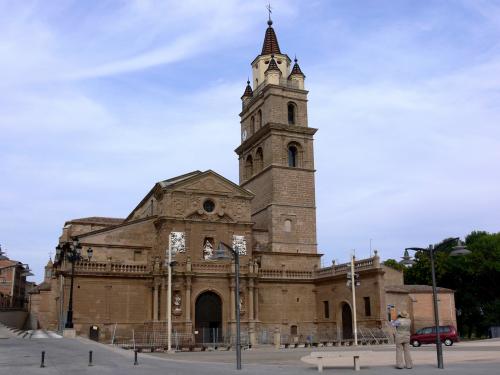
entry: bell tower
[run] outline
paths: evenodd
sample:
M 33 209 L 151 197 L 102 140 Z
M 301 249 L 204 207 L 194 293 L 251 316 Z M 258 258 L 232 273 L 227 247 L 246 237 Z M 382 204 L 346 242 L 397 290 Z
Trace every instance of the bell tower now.
M 261 52 L 252 62 L 252 82 L 248 81 L 242 97 L 241 126 L 241 143 L 235 151 L 239 158 L 239 178 L 241 186 L 253 192 L 255 196 L 252 202 L 252 219 L 255 223 L 254 228 L 254 235 L 258 250 L 280 253 L 317 254 L 314 167 L 313 136 L 317 130 L 308 126 L 307 107 L 307 92 L 304 87 L 305 76 L 301 70 L 296 58 L 293 65 L 289 57 L 281 52 L 276 34 L 269 19 Z

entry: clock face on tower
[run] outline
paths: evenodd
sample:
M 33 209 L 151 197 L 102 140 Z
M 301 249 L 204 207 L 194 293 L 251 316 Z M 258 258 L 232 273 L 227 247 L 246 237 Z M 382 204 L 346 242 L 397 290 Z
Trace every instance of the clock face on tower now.
M 245 141 L 247 137 L 247 130 L 245 129 L 243 129 L 242 134 L 242 140 Z

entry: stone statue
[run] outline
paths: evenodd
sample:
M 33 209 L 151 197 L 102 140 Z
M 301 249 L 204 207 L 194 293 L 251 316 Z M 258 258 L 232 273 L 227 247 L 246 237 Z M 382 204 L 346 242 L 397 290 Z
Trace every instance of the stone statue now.
M 209 240 L 206 240 L 203 250 L 203 255 L 205 260 L 209 260 L 212 258 L 213 254 L 213 246 Z
M 182 311 L 181 305 L 182 301 L 181 297 L 179 293 L 177 293 L 174 295 L 173 302 L 173 313 L 176 315 L 180 315 Z

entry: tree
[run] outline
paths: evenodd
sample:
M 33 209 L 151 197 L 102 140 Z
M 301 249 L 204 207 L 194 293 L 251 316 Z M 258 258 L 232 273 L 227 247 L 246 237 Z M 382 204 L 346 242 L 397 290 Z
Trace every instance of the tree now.
M 492 234 L 485 232 L 473 232 L 466 237 L 466 246 L 472 253 L 463 257 L 453 257 L 449 255 L 452 250 L 452 244 L 440 248 L 436 253 L 435 261 L 436 271 L 436 279 L 438 286 L 449 288 L 455 290 L 455 300 L 457 311 L 457 321 L 459 330 L 471 337 L 474 332 L 478 336 L 484 336 L 487 332 L 488 327 L 492 325 L 500 325 L 500 288 L 496 287 L 500 284 L 500 233 Z M 404 270 L 405 284 L 422 284 L 431 285 L 431 271 L 429 252 L 417 251 L 415 255 L 415 264 L 411 267 Z
M 397 261 L 394 259 L 388 259 L 383 262 L 383 264 L 386 266 L 394 269 L 399 271 L 403 271 L 405 267 Z

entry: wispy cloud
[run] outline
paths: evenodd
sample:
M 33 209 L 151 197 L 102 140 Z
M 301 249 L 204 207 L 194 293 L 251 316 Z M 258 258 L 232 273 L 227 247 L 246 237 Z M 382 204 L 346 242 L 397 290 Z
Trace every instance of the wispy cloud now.
M 194 169 L 214 169 L 237 182 L 238 164 L 233 150 L 239 142 L 239 100 L 252 59 L 259 53 L 266 24 L 265 1 L 164 1 L 87 2 L 67 1 L 50 3 L 40 1 L 0 3 L 0 175 L 0 240 L 11 256 L 32 261 L 32 267 L 39 273 L 66 219 L 93 215 L 126 216 L 155 181 Z M 282 50 L 292 55 L 297 52 L 308 80 L 310 125 L 320 129 L 316 136 L 317 197 L 319 249 L 329 258 L 346 259 L 351 248 L 357 248 L 359 256 L 368 255 L 369 237 L 384 257 L 398 257 L 404 245 L 424 245 L 451 235 L 463 235 L 473 229 L 498 230 L 500 175 L 495 172 L 500 161 L 499 128 L 500 61 L 498 7 L 489 1 L 413 4 L 409 10 L 407 2 L 316 2 L 276 1 L 273 15 Z

